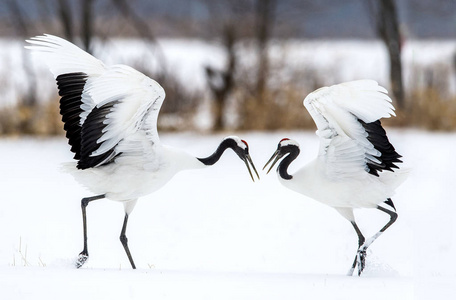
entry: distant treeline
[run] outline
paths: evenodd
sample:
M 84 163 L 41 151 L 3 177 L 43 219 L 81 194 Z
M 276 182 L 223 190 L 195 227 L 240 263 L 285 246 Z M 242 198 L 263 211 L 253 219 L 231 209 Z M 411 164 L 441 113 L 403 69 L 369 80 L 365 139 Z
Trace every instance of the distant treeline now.
M 38 0 L 30 1 L 0 0 L 0 36 L 11 36 L 17 34 L 17 20 L 18 14 L 34 27 L 42 32 L 55 32 L 55 27 L 59 25 L 59 19 L 64 18 L 73 19 L 73 22 L 79 22 L 84 11 L 90 10 L 90 15 L 97 27 L 97 35 L 117 35 L 130 36 L 138 33 L 125 25 L 122 19 L 125 12 L 133 13 L 153 27 L 156 35 L 160 36 L 208 38 L 213 37 L 218 33 L 211 31 L 209 25 L 214 21 L 225 17 L 227 2 L 232 6 L 239 6 L 238 13 L 247 18 L 256 4 L 254 0 L 121 0 Z M 274 37 L 299 38 L 376 38 L 377 34 L 372 24 L 372 15 L 366 11 L 371 2 L 383 0 L 318 0 L 276 0 L 277 21 L 278 25 L 274 31 Z M 456 1 L 442 0 L 395 0 L 402 33 L 408 38 L 456 38 Z

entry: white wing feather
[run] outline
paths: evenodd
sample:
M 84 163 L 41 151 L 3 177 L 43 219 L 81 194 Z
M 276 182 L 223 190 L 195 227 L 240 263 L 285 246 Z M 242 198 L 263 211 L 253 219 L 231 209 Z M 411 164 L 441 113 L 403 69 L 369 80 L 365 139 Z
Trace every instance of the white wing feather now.
M 56 36 L 45 34 L 46 35 L 33 37 L 26 41 L 32 46 L 26 46 L 25 48 L 32 50 L 34 55 L 41 61 L 44 61 L 49 68 L 55 79 L 60 75 L 64 74 L 81 72 L 88 75 L 87 84 L 90 84 L 93 80 L 106 72 L 106 68 L 102 61 L 99 60 L 70 42 Z M 82 103 L 81 108 L 85 111 L 81 114 L 80 125 L 83 124 L 87 116 L 97 103 L 91 98 L 84 94 L 83 93 L 82 98 Z
M 47 64 L 55 79 L 58 75 L 77 72 L 83 72 L 91 76 L 104 74 L 106 68 L 102 62 L 73 44 L 61 38 L 51 35 L 46 34 L 42 36 L 37 36 L 26 41 L 32 45 L 30 46 L 26 46 L 27 49 L 33 50 L 35 54 Z
M 103 123 L 107 125 L 103 130 L 103 134 L 96 142 L 101 145 L 90 156 L 95 156 L 103 154 L 113 148 L 122 140 L 141 130 L 153 144 L 158 142 L 157 124 L 158 114 L 165 97 L 165 93 L 162 87 L 155 81 L 132 68 L 124 65 L 105 66 L 101 61 L 66 40 L 50 35 L 32 37 L 28 42 L 33 45 L 25 47 L 32 50 L 48 65 L 55 78 L 60 75 L 70 73 L 82 72 L 89 75 L 82 94 L 82 107 L 83 111 L 80 116 L 80 123 L 82 127 L 88 116 L 95 106 L 100 107 L 107 103 L 114 101 L 119 101 L 107 116 Z M 123 141 L 123 150 L 128 149 L 128 141 Z
M 84 93 L 87 93 L 90 97 L 102 101 L 96 106 L 100 106 L 114 99 L 120 99 L 120 103 L 116 107 L 107 117 L 103 134 L 97 142 L 102 145 L 91 155 L 100 155 L 111 149 L 122 140 L 140 130 L 145 132 L 147 137 L 154 143 L 158 142 L 157 123 L 158 113 L 165 97 L 165 93 L 161 86 L 153 80 L 139 72 L 129 67 L 121 65 L 116 65 L 111 68 L 97 80 L 92 83 Z M 109 86 L 114 87 L 109 90 Z
M 326 162 L 327 174 L 329 178 L 337 179 L 342 173 L 344 177 L 355 176 L 362 170 L 367 170 L 366 160 L 379 161 L 374 157 L 381 155 L 367 139 L 368 134 L 357 119 L 369 124 L 381 118 L 387 118 L 395 115 L 393 107 L 385 89 L 372 80 L 359 80 L 321 88 L 309 94 L 304 100 L 304 105 L 316 123 L 318 129 L 316 133 L 320 138 L 320 145 L 319 158 Z

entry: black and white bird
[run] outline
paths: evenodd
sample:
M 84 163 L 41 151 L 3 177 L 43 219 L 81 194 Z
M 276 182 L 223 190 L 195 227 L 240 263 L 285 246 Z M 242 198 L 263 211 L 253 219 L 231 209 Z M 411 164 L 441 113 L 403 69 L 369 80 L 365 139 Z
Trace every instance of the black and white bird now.
M 321 88 L 309 94 L 304 100 L 304 104 L 317 126 L 320 145 L 318 156 L 313 160 L 293 174 L 288 174 L 288 166 L 296 159 L 300 152 L 299 145 L 296 141 L 286 138 L 279 142 L 277 149 L 265 166 L 272 162 L 269 172 L 278 161 L 282 159 L 277 169 L 279 180 L 283 185 L 297 192 L 333 207 L 352 224 L 358 236 L 358 250 L 348 275 L 352 275 L 358 264 L 358 276 L 362 273 L 365 266 L 366 250 L 378 237 L 396 221 L 397 214 L 391 198 L 396 188 L 406 179 L 408 170 L 399 170 L 400 156 L 389 141 L 385 131 L 381 125 L 380 119 L 395 116 L 394 109 L 385 89 L 372 80 L 359 80 Z M 366 240 L 355 221 L 353 210 L 356 208 L 375 208 L 389 215 L 391 220 L 377 233 Z
M 157 130 L 157 120 L 160 108 L 165 98 L 165 91 L 157 82 L 134 69 L 125 65 L 106 66 L 102 62 L 66 40 L 50 35 L 32 37 L 28 42 L 33 45 L 26 47 L 33 50 L 38 57 L 45 62 L 56 79 L 60 97 L 60 111 L 68 140 L 77 163 L 73 164 L 70 171 L 74 178 L 97 196 L 82 199 L 81 203 L 83 220 L 84 245 L 76 263 L 79 268 L 88 260 L 86 210 L 87 205 L 92 201 L 104 198 L 124 203 L 125 214 L 120 239 L 132 267 L 136 268 L 128 246 L 126 231 L 128 219 L 139 197 L 149 194 L 159 189 L 181 170 L 199 168 L 216 164 L 226 149 L 231 148 L 246 165 L 253 181 L 252 169 L 258 175 L 250 156 L 247 143 L 236 136 L 225 137 L 213 154 L 205 158 L 197 158 L 178 149 L 161 144 Z

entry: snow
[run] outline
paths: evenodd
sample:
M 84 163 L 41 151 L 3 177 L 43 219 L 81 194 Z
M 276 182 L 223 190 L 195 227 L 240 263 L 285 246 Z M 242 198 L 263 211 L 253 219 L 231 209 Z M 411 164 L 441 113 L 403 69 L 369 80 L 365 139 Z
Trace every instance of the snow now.
M 389 89 L 389 73 L 387 52 L 383 44 L 378 41 L 346 40 L 281 40 L 271 42 L 270 51 L 273 68 L 277 73 L 271 82 L 285 82 L 289 80 L 303 80 L 315 79 L 317 84 L 328 85 L 364 78 L 374 79 Z M 165 67 L 191 92 L 206 90 L 205 67 L 224 68 L 226 57 L 219 43 L 195 39 L 162 39 L 158 40 L 158 48 L 152 44 L 136 39 L 112 39 L 101 43 L 95 41 L 94 52 L 96 57 L 108 64 L 125 64 L 155 73 Z M 431 78 L 449 91 L 440 91 L 456 94 L 454 60 L 456 49 L 456 40 L 426 40 L 422 41 L 408 40 L 403 43 L 403 61 L 405 86 L 408 91 L 425 87 Z M 31 77 L 24 69 L 23 59 L 31 60 L 30 53 L 24 49 L 25 41 L 2 38 L 0 42 L 0 81 L 2 88 L 0 99 L 1 106 L 10 105 L 22 96 Z M 55 85 L 51 74 L 41 62 L 33 60 L 27 64 L 34 70 L 38 97 L 47 100 L 56 95 Z M 238 44 L 237 49 L 243 68 L 256 64 L 254 53 L 248 42 Z
M 181 172 L 158 192 L 140 199 L 130 218 L 127 234 L 131 251 L 138 269 L 132 270 L 119 240 L 123 217 L 123 205 L 107 200 L 96 201 L 87 206 L 90 260 L 80 270 L 74 267 L 75 260 L 82 247 L 82 227 L 80 199 L 90 195 L 67 174 L 61 172 L 61 165 L 72 157 L 64 138 L 0 138 L 2 203 L 0 222 L 2 246 L 0 250 L 0 291 L 2 299 L 276 299 L 432 299 L 451 299 L 456 292 L 456 220 L 453 216 L 456 209 L 453 193 L 456 141 L 455 133 L 434 133 L 412 130 L 388 129 L 390 139 L 413 171 L 410 177 L 398 190 L 393 199 L 399 214 L 398 221 L 369 247 L 366 270 L 362 277 L 346 277 L 357 248 L 357 237 L 350 224 L 333 209 L 286 189 L 279 184 L 275 173 L 260 172 L 261 181 L 253 183 L 244 165 L 234 153 L 226 153 L 218 164 L 206 169 Z M 238 135 L 249 143 L 251 155 L 259 171 L 275 150 L 280 139 L 287 137 L 297 140 L 301 146 L 301 155 L 291 168 L 291 172 L 315 156 L 318 150 L 318 139 L 313 132 L 299 131 L 283 132 L 247 132 Z M 196 156 L 205 156 L 212 152 L 224 136 L 187 133 L 161 134 L 161 142 L 185 149 Z M 375 233 L 388 220 L 388 216 L 376 210 L 357 210 L 356 215 L 360 228 L 367 236 Z

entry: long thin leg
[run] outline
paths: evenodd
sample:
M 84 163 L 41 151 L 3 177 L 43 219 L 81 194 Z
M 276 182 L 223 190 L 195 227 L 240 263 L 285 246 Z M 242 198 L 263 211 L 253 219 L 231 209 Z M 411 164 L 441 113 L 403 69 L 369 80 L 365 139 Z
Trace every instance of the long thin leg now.
M 120 237 L 120 240 L 124 248 L 128 258 L 130 262 L 133 269 L 136 269 L 131 253 L 128 246 L 128 239 L 126 235 L 126 231 L 128 219 L 128 215 L 126 212 L 123 225 Z
M 390 218 L 386 225 L 381 228 L 380 231 L 375 234 L 370 238 L 366 240 L 361 243 L 360 235 L 362 236 L 361 232 L 360 232 L 358 227 L 354 223 L 355 231 L 357 232 L 359 239 L 359 247 L 354 261 L 352 267 L 347 275 L 352 275 L 357 263 L 358 265 L 358 276 L 360 276 L 364 269 L 365 265 L 366 252 L 369 246 L 387 229 L 396 221 L 398 216 L 396 212 L 377 205 L 377 209 L 388 214 Z M 394 208 L 394 205 L 391 199 L 388 199 L 389 204 Z
M 88 204 L 92 201 L 101 199 L 105 198 L 105 195 L 99 195 L 97 196 L 89 197 L 81 199 L 81 205 L 83 221 L 83 232 L 84 244 L 82 252 L 80 253 L 76 262 L 76 267 L 79 268 L 87 261 L 89 256 L 88 252 L 87 241 L 87 229 L 86 212 L 86 208 Z
M 398 214 L 394 211 L 389 210 L 380 206 L 377 206 L 377 209 L 386 213 L 390 215 L 390 219 L 388 223 L 378 232 L 373 236 L 366 241 L 364 245 L 366 248 L 370 246 L 377 238 L 397 220 Z
M 353 226 L 358 236 L 358 251 L 364 243 L 365 242 L 365 238 L 361 232 L 355 221 L 351 221 L 351 223 Z M 357 264 L 358 260 L 358 254 L 357 254 L 354 259 L 352 266 L 347 274 L 348 276 L 352 276 Z

